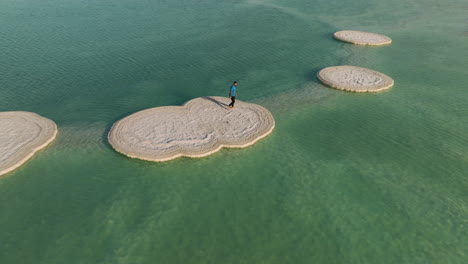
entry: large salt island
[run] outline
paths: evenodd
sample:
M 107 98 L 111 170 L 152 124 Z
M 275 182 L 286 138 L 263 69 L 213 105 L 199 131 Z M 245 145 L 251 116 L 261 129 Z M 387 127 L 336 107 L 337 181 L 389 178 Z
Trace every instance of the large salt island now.
M 122 119 L 114 124 L 108 136 L 109 141 L 115 150 L 129 157 L 158 162 L 167 161 L 183 156 L 196 158 L 212 154 L 224 147 L 229 148 L 243 148 L 251 145 L 271 133 L 275 126 L 275 122 L 270 112 L 262 106 L 236 100 L 235 108 L 229 109 L 230 98 L 221 97 L 201 97 L 189 101 L 182 106 L 169 106 L 152 108 L 135 113 Z
M 334 38 L 338 40 L 358 45 L 379 46 L 383 45 L 387 45 L 392 43 L 392 39 L 384 35 L 373 33 L 360 31 L 347 30 L 343 31 L 339 31 L 334 33 Z
M 394 84 L 393 79 L 382 73 L 365 68 L 353 66 L 335 66 L 333 67 L 328 67 L 321 70 L 317 75 L 318 79 L 327 86 L 340 90 L 356 92 L 379 92 L 391 88 Z
M 20 166 L 30 158 L 39 150 L 45 147 L 56 138 L 57 130 L 57 126 L 52 120 L 48 119 L 34 113 L 28 112 L 14 111 L 16 112 L 0 112 L 0 175 L 6 174 Z

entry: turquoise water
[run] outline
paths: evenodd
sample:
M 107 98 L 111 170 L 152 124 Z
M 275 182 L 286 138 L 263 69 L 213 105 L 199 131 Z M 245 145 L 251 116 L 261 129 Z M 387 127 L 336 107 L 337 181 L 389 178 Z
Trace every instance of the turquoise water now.
M 369 0 L 343 1 L 307 0 L 117 0 L 113 1 L 57 0 L 1 0 L 0 9 L 0 111 L 22 110 L 35 112 L 54 120 L 60 128 L 57 140 L 19 169 L 0 178 L 0 264 L 39 263 L 440 263 L 466 263 L 468 259 L 468 51 L 468 2 L 464 0 L 439 1 Z M 107 131 L 115 121 L 131 113 L 150 107 L 181 104 L 194 97 L 226 94 L 233 79 L 239 81 L 239 99 L 260 104 L 272 111 L 277 125 L 273 134 L 248 149 L 223 151 L 203 159 L 182 158 L 166 163 L 152 163 L 127 158 L 113 151 L 106 140 Z M 323 67 L 345 64 L 367 67 L 385 73 L 395 80 L 396 85 L 387 92 L 369 95 L 347 93 L 325 88 L 317 82 L 314 74 Z M 382 33 L 393 38 L 393 45 L 375 48 L 354 46 L 334 41 L 330 34 L 344 28 Z

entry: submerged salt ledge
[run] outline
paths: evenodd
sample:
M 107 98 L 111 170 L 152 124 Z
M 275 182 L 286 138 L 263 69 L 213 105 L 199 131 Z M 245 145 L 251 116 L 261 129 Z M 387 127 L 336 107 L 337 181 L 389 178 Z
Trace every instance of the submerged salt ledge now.
M 358 45 L 365 45 L 374 46 L 387 45 L 391 43 L 392 39 L 384 35 L 367 32 L 347 30 L 343 31 L 339 31 L 334 33 L 334 38 L 338 40 Z
M 191 157 L 203 157 L 219 151 L 222 147 L 233 148 L 243 148 L 251 145 L 271 133 L 275 126 L 275 122 L 270 112 L 262 106 L 254 104 L 238 101 L 233 109 L 227 108 L 230 98 L 218 97 L 204 97 L 191 100 L 182 106 L 170 106 L 153 108 L 141 111 L 126 117 L 115 123 L 108 135 L 109 142 L 115 150 L 129 157 L 158 162 L 171 160 L 182 156 Z
M 0 175 L 5 174 L 19 167 L 35 154 L 39 150 L 45 147 L 56 138 L 57 130 L 57 126 L 52 120 L 48 119 L 34 113 L 28 112 L 14 111 L 16 112 L 0 112 Z
M 317 75 L 318 78 L 321 82 L 330 87 L 341 90 L 357 92 L 379 92 L 391 88 L 394 83 L 393 79 L 382 73 L 368 69 L 354 66 L 337 66 L 333 67 L 328 67 L 321 70 Z

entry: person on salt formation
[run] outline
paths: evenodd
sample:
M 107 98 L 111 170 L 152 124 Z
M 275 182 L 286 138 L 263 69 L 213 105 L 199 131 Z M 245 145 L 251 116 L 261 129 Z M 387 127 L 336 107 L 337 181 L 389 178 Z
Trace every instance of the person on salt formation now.
M 231 87 L 230 88 L 229 96 L 231 99 L 231 103 L 229 105 L 230 108 L 234 108 L 235 100 L 235 98 L 237 94 L 237 89 L 236 91 L 237 85 L 237 81 L 234 81 Z

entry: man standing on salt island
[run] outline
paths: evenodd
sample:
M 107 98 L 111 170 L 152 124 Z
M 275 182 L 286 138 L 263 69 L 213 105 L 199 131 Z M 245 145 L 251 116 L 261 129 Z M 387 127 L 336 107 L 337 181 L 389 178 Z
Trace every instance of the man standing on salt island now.
M 232 86 L 230 88 L 229 96 L 231 99 L 231 103 L 229 105 L 230 108 L 234 108 L 236 93 L 237 95 L 236 86 L 237 88 L 237 83 L 238 82 L 234 81 Z

